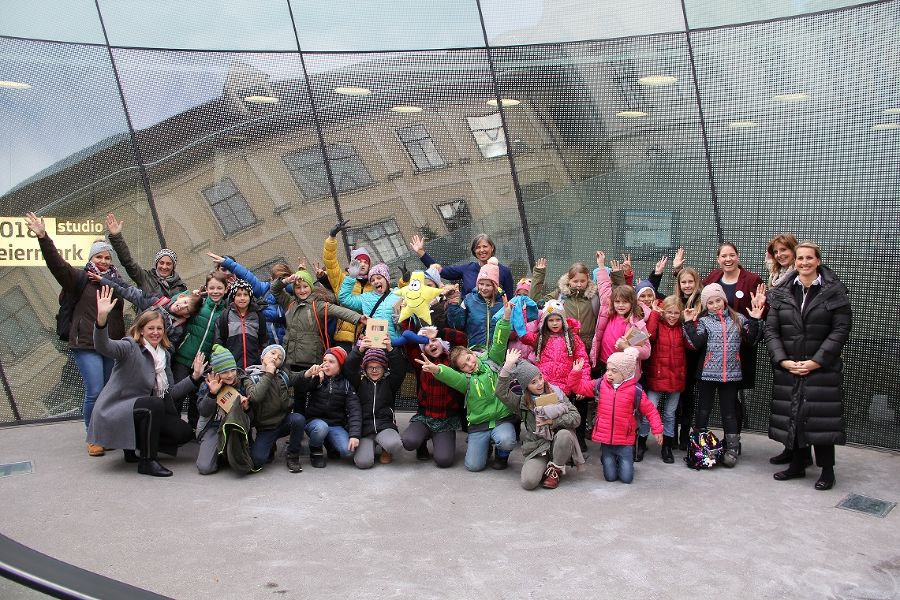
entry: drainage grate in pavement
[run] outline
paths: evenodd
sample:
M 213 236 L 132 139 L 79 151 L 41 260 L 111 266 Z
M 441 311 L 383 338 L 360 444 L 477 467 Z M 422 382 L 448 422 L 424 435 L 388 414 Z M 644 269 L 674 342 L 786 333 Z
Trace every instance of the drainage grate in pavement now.
M 883 518 L 896 506 L 896 502 L 890 502 L 858 494 L 850 494 L 840 502 L 836 507 Z
M 33 471 L 33 466 L 31 461 L 25 461 L 21 462 L 4 464 L 0 464 L 0 477 L 4 477 L 12 475 L 23 474 L 31 474 Z

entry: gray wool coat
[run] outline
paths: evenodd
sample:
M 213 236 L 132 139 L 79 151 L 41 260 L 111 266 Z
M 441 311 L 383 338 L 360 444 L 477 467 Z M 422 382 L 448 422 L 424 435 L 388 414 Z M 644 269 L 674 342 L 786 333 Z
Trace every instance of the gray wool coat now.
M 116 360 L 109 380 L 102 390 L 95 403 L 87 436 L 87 442 L 110 448 L 123 449 L 137 449 L 133 410 L 135 401 L 139 398 L 152 396 L 155 382 L 154 362 L 150 352 L 129 337 L 110 341 L 106 327 L 100 328 L 95 325 L 93 332 L 94 349 L 103 355 Z M 166 371 L 170 386 L 168 395 L 177 400 L 197 389 L 190 376 L 173 385 L 173 377 L 170 365 L 170 356 L 168 352 Z

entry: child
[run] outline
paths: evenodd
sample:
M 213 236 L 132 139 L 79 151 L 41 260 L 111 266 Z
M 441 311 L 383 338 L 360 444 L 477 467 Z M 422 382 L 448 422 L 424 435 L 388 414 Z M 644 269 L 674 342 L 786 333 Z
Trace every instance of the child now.
M 351 293 L 357 295 L 374 290 L 369 278 L 371 263 L 370 252 L 364 248 L 356 248 L 350 252 L 351 264 L 354 268 L 352 274 L 341 268 L 338 259 L 338 243 L 336 237 L 339 232 L 346 229 L 349 220 L 337 222 L 330 232 L 323 245 L 323 261 L 327 279 L 332 291 L 339 291 L 346 279 L 351 279 L 353 283 Z M 335 343 L 349 352 L 352 348 L 357 336 L 355 323 L 340 321 L 334 336 Z
M 387 265 L 379 262 L 368 271 L 369 282 L 372 287 L 371 291 L 365 291 L 361 293 L 353 293 L 358 281 L 351 277 L 346 277 L 341 285 L 338 297 L 341 305 L 349 309 L 365 314 L 368 318 L 383 319 L 387 321 L 389 334 L 392 339 L 400 338 L 400 332 L 394 319 L 394 305 L 400 301 L 401 297 L 393 293 L 391 286 L 391 277 Z
M 423 369 L 424 359 L 436 365 L 449 366 L 450 346 L 466 346 L 467 339 L 463 333 L 451 328 L 440 330 L 436 327 L 423 327 L 417 333 L 425 339 L 419 344 L 406 344 L 405 349 L 416 376 L 417 413 L 411 418 L 408 426 L 401 436 L 404 448 L 417 451 L 417 460 L 428 460 L 427 439 L 431 439 L 435 464 L 442 469 L 454 464 L 456 445 L 456 431 L 462 427 L 460 415 L 463 405 L 463 397 L 461 393 L 443 383 L 439 382 L 432 373 Z
M 635 291 L 630 285 L 618 285 L 612 288 L 610 276 L 602 266 L 596 272 L 601 307 L 599 312 L 590 355 L 595 364 L 605 363 L 610 355 L 617 351 L 622 351 L 631 346 L 626 336 L 629 332 L 637 330 L 646 334 L 646 327 L 641 310 L 638 306 Z M 650 356 L 650 344 L 645 341 L 634 346 L 638 351 L 638 361 L 645 360 Z M 640 378 L 640 362 L 638 362 L 636 379 Z M 598 264 L 603 259 L 598 258 Z
M 685 386 L 679 401 L 679 420 L 680 432 L 678 436 L 678 446 L 680 450 L 687 450 L 689 441 L 690 428 L 693 421 L 695 402 L 695 391 L 700 354 L 688 345 L 686 349 L 686 375 Z M 675 292 L 683 308 L 691 308 L 702 309 L 701 300 L 702 285 L 699 273 L 692 267 L 681 268 L 684 258 L 684 249 L 679 249 L 676 253 L 676 257 L 673 263 L 673 268 L 677 266 Z
M 210 372 L 198 392 L 198 409 L 200 418 L 197 437 L 200 447 L 196 462 L 199 474 L 205 475 L 217 472 L 219 468 L 220 458 L 241 474 L 254 471 L 253 463 L 249 453 L 250 419 L 246 412 L 250 408 L 244 385 L 243 374 L 238 372 L 236 363 L 232 354 L 222 346 L 213 345 L 209 362 Z M 238 392 L 239 398 L 235 402 L 228 414 L 217 405 L 216 396 L 225 385 L 231 386 Z
M 592 440 L 601 444 L 601 459 L 605 480 L 611 482 L 617 479 L 626 484 L 633 482 L 634 470 L 634 447 L 637 427 L 635 410 L 649 418 L 653 434 L 658 444 L 662 444 L 663 427 L 658 412 L 638 384 L 636 372 L 638 353 L 637 348 L 628 348 L 624 351 L 612 353 L 606 360 L 607 368 L 604 376 L 587 387 L 581 387 L 579 372 L 583 366 L 579 361 L 573 366 L 572 381 L 579 385 L 578 392 L 584 395 L 596 395 L 598 404 L 596 420 L 592 435 Z
M 638 303 L 651 309 L 658 308 L 662 302 L 657 297 L 657 293 L 656 288 L 650 280 L 641 280 L 635 287 L 635 292 Z
M 592 279 L 591 272 L 584 262 L 576 262 L 571 265 L 568 271 L 559 278 L 556 289 L 547 294 L 546 298 L 559 300 L 565 308 L 565 314 L 568 318 L 577 320 L 580 324 L 580 330 L 578 334 L 581 338 L 585 348 L 590 347 L 596 326 L 597 316 L 600 309 L 600 301 L 597 284 Z M 533 272 L 530 297 L 537 300 L 541 294 L 546 271 L 546 260 L 542 258 L 536 262 Z M 602 266 L 601 261 L 597 264 Z
M 481 357 L 471 350 L 461 346 L 454 347 L 451 353 L 449 366 L 432 363 L 426 356 L 417 361 L 424 370 L 434 375 L 435 379 L 458 391 L 466 394 L 465 398 L 468 424 L 468 442 L 465 459 L 466 469 L 473 472 L 481 471 L 486 467 L 490 443 L 492 440 L 496 446 L 493 468 L 499 470 L 507 468 L 509 455 L 516 442 L 514 422 L 516 417 L 500 400 L 494 392 L 500 366 L 505 359 L 510 328 L 511 302 L 504 305 L 503 319 L 497 323 L 495 335 L 489 351 Z
M 494 323 L 491 318 L 503 305 L 498 294 L 500 273 L 497 258 L 491 257 L 481 268 L 477 276 L 476 289 L 467 294 L 461 304 L 458 298 L 454 298 L 448 308 L 448 322 L 451 327 L 465 331 L 470 345 L 487 347 L 491 345 L 494 334 Z
M 293 473 L 303 472 L 300 462 L 300 453 L 306 422 L 305 418 L 302 414 L 293 412 L 293 389 L 301 374 L 287 372 L 282 367 L 286 353 L 283 347 L 275 343 L 266 347 L 261 354 L 262 371 L 252 368 L 245 383 L 250 406 L 253 411 L 253 423 L 256 430 L 256 436 L 249 448 L 255 470 L 261 469 L 274 450 L 278 438 L 290 436 L 286 452 L 286 468 Z
M 685 309 L 683 330 L 690 346 L 698 351 L 704 351 L 698 374 L 698 388 L 699 392 L 694 427 L 698 430 L 706 429 L 713 401 L 717 391 L 726 444 L 723 464 L 727 467 L 735 467 L 740 451 L 740 437 L 736 412 L 738 387 L 743 375 L 740 352 L 742 342 L 757 345 L 762 333 L 760 322 L 765 304 L 765 293 L 751 293 L 751 307 L 748 311 L 750 320 L 727 306 L 727 296 L 719 283 L 711 283 L 702 288 L 701 301 L 705 310 L 699 318 L 697 309 Z
M 245 370 L 251 365 L 260 364 L 260 350 L 268 345 L 268 334 L 262 312 L 253 300 L 253 289 L 249 282 L 238 279 L 233 283 L 228 296 L 232 304 L 223 311 L 217 320 L 214 337 L 214 342 L 227 348 L 234 356 L 239 366 Z
M 306 432 L 309 437 L 310 453 L 310 463 L 315 468 L 326 468 L 326 458 L 323 446 L 327 438 L 331 445 L 343 458 L 352 455 L 359 445 L 362 423 L 360 402 L 350 382 L 340 373 L 348 353 L 337 345 L 325 351 L 321 364 L 314 365 L 308 369 L 298 383 L 298 389 L 308 395 L 303 412 L 307 420 Z
M 394 411 L 395 398 L 406 376 L 407 366 L 405 358 L 399 349 L 391 347 L 389 341 L 387 352 L 380 348 L 372 348 L 368 339 L 364 335 L 348 356 L 343 368 L 343 373 L 355 388 L 360 403 L 362 416 L 362 426 L 359 446 L 354 455 L 354 464 L 361 469 L 368 469 L 374 465 L 374 453 L 376 444 L 381 447 L 380 464 L 392 463 L 392 455 L 398 453 L 402 447 L 402 441 L 395 422 Z
M 506 360 L 500 372 L 496 385 L 497 395 L 510 410 L 520 413 L 525 429 L 522 439 L 524 460 L 520 478 L 523 489 L 531 490 L 542 484 L 544 488 L 554 489 L 558 486 L 560 477 L 565 471 L 565 466 L 571 459 L 577 467 L 585 462 L 576 439 L 575 430 L 581 419 L 576 408 L 567 398 L 562 389 L 547 382 L 536 366 L 520 358 L 520 353 L 514 349 L 507 351 Z M 543 406 L 536 406 L 535 399 L 546 394 L 555 394 L 557 402 Z M 510 385 L 514 378 L 521 387 L 521 393 L 517 393 Z
M 662 303 L 661 310 L 652 313 L 648 322 L 648 330 L 653 348 L 653 352 L 646 364 L 647 397 L 657 408 L 664 399 L 664 411 L 663 415 L 664 433 L 661 455 L 663 462 L 669 464 L 674 463 L 673 449 L 675 437 L 675 420 L 681 392 L 684 388 L 686 377 L 686 355 L 685 344 L 681 322 L 682 307 L 677 297 L 673 295 L 666 298 Z M 638 442 L 640 460 L 636 453 L 635 462 L 642 460 L 649 429 L 649 422 L 642 416 L 639 429 L 639 440 L 643 437 L 644 443 Z

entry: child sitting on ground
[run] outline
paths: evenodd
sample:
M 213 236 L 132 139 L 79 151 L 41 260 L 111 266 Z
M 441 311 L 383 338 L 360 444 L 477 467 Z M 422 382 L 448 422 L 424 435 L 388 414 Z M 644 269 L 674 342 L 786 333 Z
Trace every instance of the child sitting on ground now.
M 198 391 L 198 405 L 199 417 L 197 438 L 200 446 L 196 462 L 199 474 L 205 475 L 217 472 L 221 463 L 227 463 L 237 472 L 244 474 L 254 471 L 252 460 L 249 453 L 250 419 L 248 414 L 249 404 L 241 374 L 238 370 L 234 357 L 227 349 L 219 345 L 213 345 L 209 363 L 211 371 Z M 231 409 L 226 411 L 217 404 L 217 397 L 225 385 L 234 388 L 238 395 L 232 404 Z

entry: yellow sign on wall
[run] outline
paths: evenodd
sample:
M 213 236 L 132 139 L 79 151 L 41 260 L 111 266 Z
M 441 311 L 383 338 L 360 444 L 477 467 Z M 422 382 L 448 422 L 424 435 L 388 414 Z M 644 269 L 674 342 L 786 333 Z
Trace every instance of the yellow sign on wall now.
M 73 266 L 82 267 L 88 262 L 90 248 L 94 241 L 103 237 L 105 230 L 103 223 L 88 219 L 78 219 L 43 217 L 46 229 L 63 258 Z M 46 266 L 37 238 L 28 228 L 24 217 L 0 217 L 0 267 Z

